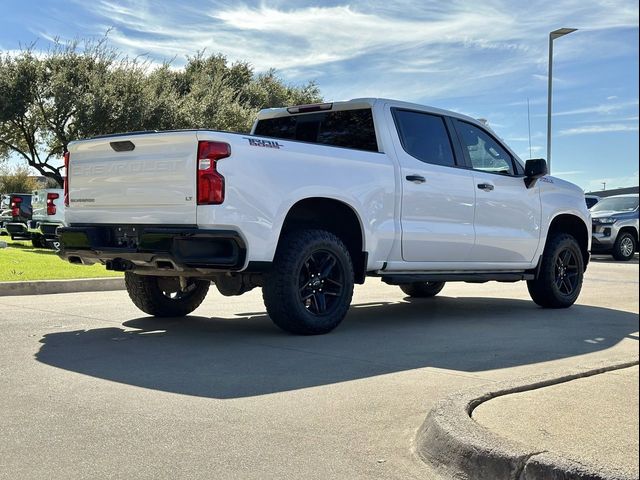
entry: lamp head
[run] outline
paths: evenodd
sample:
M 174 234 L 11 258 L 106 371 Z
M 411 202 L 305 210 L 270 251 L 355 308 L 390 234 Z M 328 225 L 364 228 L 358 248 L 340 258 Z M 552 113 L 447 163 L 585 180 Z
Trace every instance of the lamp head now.
M 549 36 L 553 39 L 575 32 L 579 29 L 573 28 L 561 28 L 550 32 Z

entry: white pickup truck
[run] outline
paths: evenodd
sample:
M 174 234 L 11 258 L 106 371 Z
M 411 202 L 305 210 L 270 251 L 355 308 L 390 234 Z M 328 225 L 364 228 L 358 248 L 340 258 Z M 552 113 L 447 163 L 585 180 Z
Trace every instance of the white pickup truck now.
M 552 308 L 568 307 L 577 300 L 590 254 L 591 222 L 581 188 L 548 175 L 545 160 L 522 161 L 483 123 L 455 112 L 384 99 L 358 99 L 350 101 L 261 110 L 250 134 L 200 130 L 131 133 L 71 142 L 67 156 L 66 227 L 59 229 L 62 257 L 75 264 L 103 263 L 110 270 L 124 271 L 127 289 L 135 305 L 148 314 L 158 316 L 184 316 L 200 306 L 212 281 L 223 295 L 238 295 L 260 286 L 270 319 L 284 330 L 299 334 L 319 334 L 331 331 L 343 320 L 351 301 L 354 283 L 363 283 L 367 276 L 379 277 L 413 297 L 434 297 L 446 282 L 525 281 L 536 304 Z
M 32 218 L 29 229 L 33 246 L 42 248 L 49 247 L 57 248 L 57 239 L 56 232 L 57 228 L 64 225 L 64 213 L 65 209 L 63 197 L 64 193 L 63 189 L 41 189 L 32 192 Z

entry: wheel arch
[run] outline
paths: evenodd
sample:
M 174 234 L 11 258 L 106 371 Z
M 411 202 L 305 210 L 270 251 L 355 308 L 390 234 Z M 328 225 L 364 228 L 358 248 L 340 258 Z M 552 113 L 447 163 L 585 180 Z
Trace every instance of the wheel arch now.
M 627 232 L 634 236 L 634 240 L 638 241 L 638 232 L 637 230 L 634 226 L 628 225 L 621 228 L 620 229 L 618 233 L 618 236 L 623 233 Z
M 586 269 L 590 256 L 589 248 L 590 232 L 588 227 L 582 218 L 573 214 L 563 213 L 554 217 L 550 224 L 545 242 L 545 248 L 552 235 L 559 233 L 566 233 L 572 235 L 578 243 L 583 257 L 584 267 Z
M 363 283 L 366 275 L 367 255 L 365 248 L 365 235 L 362 221 L 355 209 L 343 201 L 327 197 L 308 197 L 298 201 L 290 207 L 285 217 L 278 239 L 278 248 L 283 237 L 288 231 L 306 228 L 320 228 L 332 232 L 344 242 L 350 254 L 352 259 L 356 283 Z

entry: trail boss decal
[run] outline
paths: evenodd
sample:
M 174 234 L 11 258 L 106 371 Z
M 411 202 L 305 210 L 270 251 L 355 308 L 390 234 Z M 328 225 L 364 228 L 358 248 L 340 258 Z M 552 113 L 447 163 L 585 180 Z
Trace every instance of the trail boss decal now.
M 285 146 L 274 140 L 267 140 L 244 137 L 248 141 L 250 146 L 262 147 L 279 149 Z

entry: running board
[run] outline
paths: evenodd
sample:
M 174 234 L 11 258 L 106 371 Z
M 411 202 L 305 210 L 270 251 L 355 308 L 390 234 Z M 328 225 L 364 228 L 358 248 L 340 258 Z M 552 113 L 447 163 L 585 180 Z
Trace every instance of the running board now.
M 382 276 L 382 281 L 391 285 L 397 285 L 406 283 L 423 282 L 447 282 L 458 281 L 472 283 L 483 283 L 491 281 L 508 282 L 515 282 L 525 280 L 531 280 L 535 279 L 535 274 L 530 272 L 483 272 L 481 273 L 448 273 L 392 274 Z

